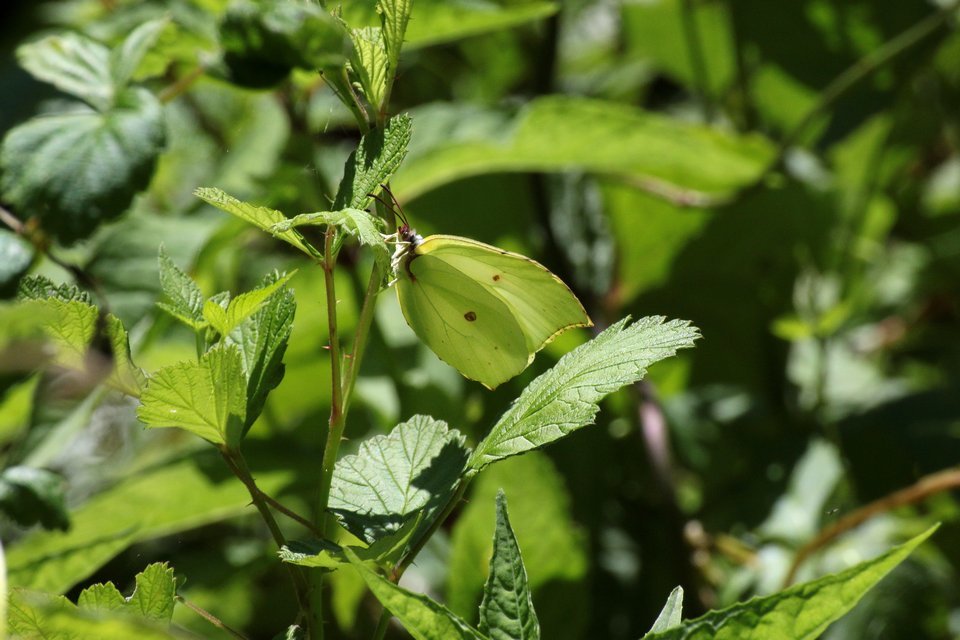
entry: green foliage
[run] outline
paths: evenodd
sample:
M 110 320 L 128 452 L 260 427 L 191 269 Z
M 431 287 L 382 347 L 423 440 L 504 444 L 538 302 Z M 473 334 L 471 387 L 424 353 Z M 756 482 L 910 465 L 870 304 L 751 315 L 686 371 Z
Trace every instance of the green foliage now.
M 391 118 L 382 129 L 377 129 L 363 136 L 355 151 L 351 153 L 346 162 L 342 179 L 334 201 L 334 209 L 363 209 L 372 202 L 372 193 L 379 191 L 380 185 L 389 181 L 405 158 L 412 131 L 412 118 L 405 114 Z
M 70 524 L 65 502 L 63 478 L 46 470 L 20 466 L 5 468 L 0 476 L 0 511 L 22 526 L 27 527 L 37 523 L 48 529 L 68 530 Z
M 680 626 L 681 622 L 683 602 L 683 588 L 678 586 L 671 591 L 664 606 L 650 630 L 650 634 L 664 632 Z

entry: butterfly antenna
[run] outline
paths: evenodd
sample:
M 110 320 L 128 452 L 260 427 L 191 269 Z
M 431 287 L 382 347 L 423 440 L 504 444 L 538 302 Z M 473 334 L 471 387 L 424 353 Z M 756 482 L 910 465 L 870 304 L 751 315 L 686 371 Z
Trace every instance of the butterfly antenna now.
M 386 207 L 390 211 L 401 220 L 404 225 L 408 226 L 408 223 L 404 213 L 396 207 L 390 202 L 386 200 L 379 195 L 371 192 L 368 195 L 376 200 Z
M 380 184 L 382 190 L 387 193 L 390 197 L 395 206 L 395 210 L 397 213 L 398 217 L 400 217 L 404 224 L 409 226 L 405 215 L 399 202 L 395 196 L 386 184 Z

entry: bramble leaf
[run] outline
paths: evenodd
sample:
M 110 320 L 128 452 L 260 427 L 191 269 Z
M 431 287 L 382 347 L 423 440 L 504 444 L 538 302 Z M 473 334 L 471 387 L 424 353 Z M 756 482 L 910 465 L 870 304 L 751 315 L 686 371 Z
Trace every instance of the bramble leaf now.
M 464 438 L 458 431 L 448 428 L 445 422 L 418 415 L 396 426 L 389 435 L 373 437 L 362 444 L 357 454 L 344 457 L 337 462 L 333 475 L 328 508 L 351 533 L 371 543 L 395 531 L 416 514 L 423 510 L 422 527 L 429 526 L 437 512 L 447 503 L 457 485 L 469 452 Z
M 214 329 L 223 336 L 227 335 L 240 325 L 244 321 L 259 310 L 266 301 L 294 275 L 296 271 L 279 277 L 271 283 L 259 288 L 243 293 L 230 300 L 226 308 L 211 299 L 204 304 L 203 311 L 204 318 L 210 325 Z
M 379 27 L 365 27 L 351 30 L 351 37 L 353 44 L 353 52 L 351 58 L 351 66 L 358 79 L 361 88 L 367 100 L 374 108 L 380 110 L 386 94 L 388 71 L 388 59 L 382 31 Z
M 412 121 L 409 115 L 401 114 L 390 119 L 382 130 L 377 128 L 363 136 L 358 147 L 347 159 L 344 172 L 333 206 L 333 210 L 354 209 L 364 209 L 369 206 L 372 200 L 370 194 L 378 191 L 381 184 L 388 182 L 397 170 L 407 153 L 407 146 L 410 141 Z
M 65 33 L 58 35 L 52 35 L 18 47 L 16 54 L 20 65 L 36 78 L 52 84 L 61 91 L 80 98 L 99 110 L 105 110 L 112 105 L 115 94 L 115 85 L 110 73 L 110 52 L 107 47 L 87 37 L 74 33 Z
M 768 638 L 789 638 L 793 640 L 812 640 L 819 637 L 829 624 L 848 611 L 878 582 L 936 530 L 936 526 L 907 542 L 872 560 L 861 563 L 844 571 L 791 587 L 778 593 L 737 604 L 722 610 L 712 611 L 701 617 L 684 623 L 667 631 L 647 634 L 643 640 L 758 640 Z
M 665 323 L 663 317 L 647 317 L 627 326 L 627 318 L 611 326 L 589 342 L 568 353 L 552 368 L 529 384 L 474 451 L 468 463 L 469 468 L 478 470 L 494 461 L 541 447 L 593 422 L 601 399 L 621 387 L 642 379 L 649 365 L 675 354 L 678 349 L 691 347 L 698 336 L 698 331 L 687 322 L 674 320 Z
M 381 26 L 387 59 L 387 72 L 395 76 L 397 71 L 400 54 L 409 21 L 412 5 L 411 0 L 380 0 L 377 4 L 377 10 L 380 14 Z M 388 85 L 392 79 L 388 79 Z
M 350 562 L 344 552 L 344 548 L 349 548 L 362 562 L 371 562 L 386 568 L 393 568 L 408 551 L 414 535 L 418 530 L 422 517 L 409 519 L 400 529 L 379 539 L 369 546 L 347 545 L 341 546 L 325 540 L 315 540 L 304 542 L 294 542 L 280 549 L 279 556 L 285 562 L 307 567 L 333 569 Z
M 110 52 L 110 59 L 109 70 L 113 81 L 118 88 L 124 87 L 133 77 L 144 58 L 155 45 L 162 32 L 170 22 L 168 18 L 161 18 L 146 22 L 135 29 L 126 37 L 120 46 Z
M 505 495 L 501 489 L 496 498 L 496 527 L 489 574 L 480 608 L 480 631 L 494 640 L 539 640 L 540 630 L 527 581 L 527 577 L 516 538 L 510 526 Z
M 301 214 L 271 227 L 272 232 L 284 232 L 297 226 L 314 225 L 332 225 L 337 227 L 345 233 L 356 237 L 361 244 L 369 246 L 374 250 L 375 258 L 382 263 L 389 262 L 390 250 L 380 231 L 381 219 L 363 210 L 350 208 L 337 211 L 329 211 Z
M 246 402 L 246 383 L 239 349 L 232 345 L 212 349 L 203 355 L 199 362 L 184 362 L 161 369 L 149 379 L 141 396 L 141 404 L 138 408 L 138 418 L 149 427 L 180 427 L 216 444 L 234 445 L 239 441 L 244 425 Z
M 205 324 L 203 313 L 204 297 L 198 286 L 185 272 L 180 269 L 166 253 L 161 244 L 158 255 L 160 282 L 163 293 L 169 299 L 169 303 L 158 302 L 157 306 L 194 329 L 199 331 Z
M 653 625 L 649 633 L 656 633 L 670 630 L 681 625 L 681 621 L 684 591 L 682 587 L 677 586 L 670 593 L 665 604 Z

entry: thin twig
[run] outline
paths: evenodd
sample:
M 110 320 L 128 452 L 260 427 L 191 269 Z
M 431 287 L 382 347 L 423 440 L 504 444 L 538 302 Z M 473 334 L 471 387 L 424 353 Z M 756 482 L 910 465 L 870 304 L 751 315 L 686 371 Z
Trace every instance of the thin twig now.
M 919 502 L 932 495 L 960 487 L 960 468 L 953 468 L 925 476 L 912 485 L 870 503 L 852 512 L 825 528 L 813 539 L 802 547 L 797 553 L 783 585 L 788 586 L 792 583 L 801 564 L 812 554 L 843 534 L 873 517 L 900 507 Z
M 175 599 L 182 604 L 196 613 L 216 627 L 226 632 L 232 636 L 240 640 L 249 640 L 245 635 L 227 625 L 217 617 L 198 606 L 188 601 L 182 595 L 176 594 Z

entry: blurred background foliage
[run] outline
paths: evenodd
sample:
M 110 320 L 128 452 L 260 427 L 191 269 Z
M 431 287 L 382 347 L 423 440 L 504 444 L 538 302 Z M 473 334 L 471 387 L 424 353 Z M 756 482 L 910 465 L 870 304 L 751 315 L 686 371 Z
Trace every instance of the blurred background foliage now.
M 955 464 L 960 454 L 960 46 L 955 2 L 866 0 L 416 0 L 390 108 L 415 118 L 410 155 L 393 185 L 419 232 L 461 234 L 535 257 L 571 284 L 600 328 L 622 317 L 658 314 L 691 320 L 705 336 L 695 348 L 655 367 L 644 384 L 613 395 L 593 426 L 547 450 L 507 461 L 481 474 L 467 500 L 403 578 L 471 619 L 478 603 L 492 537 L 494 494 L 506 490 L 545 638 L 632 638 L 645 633 L 674 585 L 687 589 L 686 616 L 781 588 L 800 547 L 848 512 Z M 170 20 L 131 80 L 162 103 L 163 142 L 142 148 L 149 170 L 92 220 L 44 218 L 56 255 L 84 268 L 130 333 L 136 362 L 147 371 L 194 356 L 193 338 L 157 309 L 159 246 L 199 281 L 205 293 L 246 290 L 273 269 L 300 269 L 292 282 L 299 303 L 283 381 L 271 395 L 247 445 L 260 485 L 306 513 L 318 471 L 329 390 L 321 272 L 269 237 L 206 206 L 191 193 L 208 185 L 291 214 L 326 209 L 359 133 L 318 72 L 298 67 L 317 50 L 330 51 L 323 18 L 302 19 L 312 29 L 258 42 L 224 0 L 66 0 L 3 3 L 0 33 L 0 132 L 61 108 L 64 96 L 17 65 L 15 48 L 47 34 L 73 31 L 114 47 L 137 26 L 164 15 Z M 110 579 L 122 587 L 149 562 L 166 559 L 186 581 L 180 592 L 252 637 L 264 637 L 287 624 L 294 611 L 270 541 L 238 484 L 200 443 L 180 432 L 145 432 L 135 419 L 135 401 L 5 366 L 0 369 L 0 439 L 4 464 L 51 469 L 63 477 L 71 528 L 65 533 L 3 523 L 11 583 L 76 595 L 85 583 Z M 870 557 L 939 519 L 945 523 L 932 541 L 827 632 L 827 638 L 946 638 L 960 635 L 960 533 L 956 495 L 945 492 L 876 516 L 802 562 L 796 579 L 812 578 Z M 493 393 L 463 379 L 415 341 L 391 294 L 382 296 L 347 431 L 346 450 L 418 412 L 444 419 L 476 441 L 528 381 L 589 334 L 565 335 L 540 354 L 531 369 Z M 378 611 L 356 576 L 341 570 L 331 581 L 332 637 L 368 637 Z M 70 282 L 72 275 L 7 230 L 0 231 L 0 293 L 9 299 L 26 272 Z M 345 335 L 354 324 L 368 256 L 349 250 L 341 257 L 339 318 Z M 342 14 L 353 26 L 374 21 L 372 1 L 348 0 Z M 181 606 L 175 620 L 207 638 L 226 637 Z M 3 204 L 24 220 L 31 215 L 7 183 Z M 38 162 L 56 175 L 60 155 L 41 155 Z

